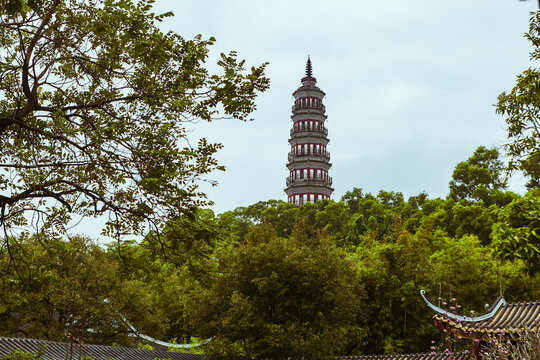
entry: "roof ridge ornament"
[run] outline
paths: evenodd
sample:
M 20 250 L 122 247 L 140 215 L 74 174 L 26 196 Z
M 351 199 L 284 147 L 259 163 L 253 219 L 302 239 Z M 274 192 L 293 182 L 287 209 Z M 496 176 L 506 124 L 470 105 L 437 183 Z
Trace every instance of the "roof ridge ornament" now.
M 470 317 L 457 315 L 447 311 L 433 304 L 427 299 L 425 295 L 426 291 L 422 289 L 420 292 L 421 296 L 426 304 L 433 310 L 438 314 L 446 316 L 447 318 L 462 322 L 478 322 L 487 320 L 494 316 L 495 314 L 502 306 L 508 304 L 503 297 L 499 297 L 493 305 L 492 310 L 486 313 L 476 317 Z

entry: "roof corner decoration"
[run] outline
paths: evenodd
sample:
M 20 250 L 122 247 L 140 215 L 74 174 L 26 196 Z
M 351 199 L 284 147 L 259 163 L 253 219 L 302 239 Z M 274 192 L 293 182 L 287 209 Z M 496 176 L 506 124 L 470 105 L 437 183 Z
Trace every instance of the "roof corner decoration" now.
M 455 320 L 461 322 L 479 322 L 484 321 L 493 317 L 502 306 L 508 304 L 503 297 L 499 297 L 493 305 L 491 306 L 490 311 L 476 317 L 472 317 L 462 316 L 458 315 L 443 309 L 433 304 L 426 298 L 425 294 L 425 290 L 421 290 L 420 294 L 427 306 L 440 315 L 442 315 L 450 319 Z

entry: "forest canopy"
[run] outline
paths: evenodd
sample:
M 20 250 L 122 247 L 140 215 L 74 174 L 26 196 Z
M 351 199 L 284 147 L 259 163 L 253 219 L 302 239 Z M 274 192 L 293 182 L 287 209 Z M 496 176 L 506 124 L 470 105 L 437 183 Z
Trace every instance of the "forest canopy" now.
M 135 339 L 127 335 L 132 332 L 117 314 L 122 314 L 140 333 L 172 342 L 188 343 L 213 338 L 203 351 L 211 358 L 243 359 L 288 356 L 313 358 L 349 354 L 429 352 L 432 340 L 442 350 L 447 346 L 441 332 L 433 326 L 430 312 L 418 294 L 424 289 L 432 300 L 457 298 L 465 315 L 471 310 L 480 311 L 502 293 L 508 302 L 536 299 L 540 296 L 539 250 L 540 212 L 538 188 L 521 196 L 498 186 L 501 174 L 493 168 L 501 160 L 497 151 L 480 146 L 470 157 L 457 165 L 446 198 L 430 198 L 425 192 L 406 199 L 400 192 L 382 191 L 374 195 L 355 187 L 338 201 L 325 200 L 299 206 L 276 200 L 265 201 L 216 215 L 209 209 L 198 209 L 190 216 L 180 216 L 170 220 L 156 243 L 152 232 L 143 241 L 115 243 L 106 248 L 97 246 L 89 239 L 74 237 L 69 240 L 33 236 L 14 239 L 11 249 L 21 261 L 11 263 L 6 247 L 0 253 L 1 284 L 0 299 L 0 334 L 7 336 L 26 336 L 65 341 L 69 335 L 85 342 L 134 344 Z M 475 196 L 453 196 L 458 184 Z M 478 161 L 488 153 L 490 161 Z

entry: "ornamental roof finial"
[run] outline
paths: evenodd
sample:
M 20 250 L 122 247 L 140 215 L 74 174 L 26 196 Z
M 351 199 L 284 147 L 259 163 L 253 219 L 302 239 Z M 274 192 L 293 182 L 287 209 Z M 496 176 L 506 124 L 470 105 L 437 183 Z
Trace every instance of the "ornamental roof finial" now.
M 308 58 L 306 66 L 306 77 L 312 77 L 312 67 L 309 55 L 308 54 Z

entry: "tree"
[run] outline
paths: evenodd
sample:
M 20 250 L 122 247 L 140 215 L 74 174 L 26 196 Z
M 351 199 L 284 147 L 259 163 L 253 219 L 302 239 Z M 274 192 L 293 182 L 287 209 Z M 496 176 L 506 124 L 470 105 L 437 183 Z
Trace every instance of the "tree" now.
M 65 341 L 70 338 L 82 342 L 92 341 L 98 343 L 133 343 L 127 336 L 129 330 L 117 312 L 135 320 L 134 323 L 141 331 L 162 334 L 164 330 L 163 318 L 160 311 L 155 311 L 150 297 L 142 282 L 121 278 L 118 264 L 102 248 L 85 238 L 75 237 L 66 240 L 35 235 L 11 241 L 10 251 L 17 254 L 8 254 L 6 246 L 0 252 L 0 334 L 4 336 L 20 336 Z
M 191 308 L 194 312 L 193 319 L 203 337 L 214 337 L 209 346 L 209 358 L 234 359 L 271 358 L 275 359 L 300 358 L 321 359 L 333 355 L 341 354 L 345 345 L 356 330 L 353 325 L 361 291 L 353 265 L 336 247 L 330 239 L 322 237 L 307 237 L 304 230 L 287 239 L 278 238 L 270 225 L 262 225 L 251 229 L 244 243 L 234 248 L 223 249 L 217 256 L 219 260 L 219 269 L 215 284 L 208 290 L 195 297 Z M 304 221 L 300 226 L 306 226 Z
M 530 180 L 528 182 L 525 187 L 530 190 L 540 187 L 540 151 L 530 156 L 521 164 L 521 168 L 526 177 Z
M 502 173 L 504 166 L 500 159 L 498 150 L 494 148 L 488 150 L 485 146 L 480 146 L 475 150 L 474 154 L 465 161 L 458 164 L 454 170 L 450 184 L 450 196 L 455 200 L 480 200 L 481 194 L 486 190 L 491 191 L 503 189 L 506 187 L 502 177 Z
M 153 0 L 48 0 L 0 0 L 0 224 L 4 231 L 4 243 L 13 228 L 34 226 L 61 233 L 73 214 L 83 217 L 109 215 L 105 233 L 120 236 L 127 233 L 142 233 L 146 224 L 159 228 L 167 218 L 180 215 L 205 202 L 204 195 L 197 190 L 197 181 L 212 170 L 223 169 L 212 156 L 222 145 L 200 140 L 197 146 L 191 146 L 186 138 L 185 123 L 192 121 L 210 121 L 218 116 L 247 120 L 255 105 L 256 94 L 268 88 L 270 82 L 264 75 L 265 64 L 245 72 L 245 60 L 238 60 L 235 51 L 217 61 L 224 74 L 212 75 L 203 67 L 214 39 L 202 40 L 201 35 L 187 41 L 177 34 L 160 32 L 155 23 L 172 14 L 155 15 L 150 11 Z
M 540 189 L 536 189 L 528 192 L 524 197 L 515 199 L 512 203 L 501 209 L 497 213 L 499 221 L 494 225 L 493 234 L 493 242 L 496 248 L 496 253 L 504 259 L 514 260 L 519 259 L 525 263 L 528 272 L 532 274 L 540 272 Z
M 524 170 L 526 174 L 530 176 L 532 181 L 538 184 L 540 173 L 536 165 L 536 171 L 531 171 L 531 160 L 540 158 L 540 70 L 536 68 L 529 68 L 517 77 L 516 85 L 509 93 L 504 92 L 499 95 L 496 109 L 498 113 L 504 116 L 507 125 L 508 141 L 504 146 L 507 154 L 510 158 L 508 167 L 509 171 L 518 170 Z M 530 55 L 530 59 L 534 61 L 540 59 L 540 11 L 532 14 L 528 33 L 524 35 L 532 44 L 534 48 Z

